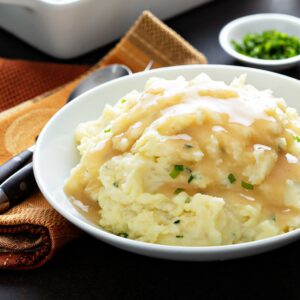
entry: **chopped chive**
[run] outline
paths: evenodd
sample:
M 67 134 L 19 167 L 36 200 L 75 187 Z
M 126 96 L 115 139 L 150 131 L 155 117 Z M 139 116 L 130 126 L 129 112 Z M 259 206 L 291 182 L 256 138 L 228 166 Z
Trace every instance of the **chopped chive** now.
M 127 100 L 123 98 L 122 100 L 121 98 L 121 103 L 125 103 Z
M 188 183 L 192 183 L 190 182 L 196 177 L 194 175 L 190 175 L 189 180 L 188 178 Z
M 176 238 L 183 238 L 183 235 L 176 235 Z
M 184 169 L 183 165 L 175 165 L 172 171 L 171 171 L 169 175 L 174 179 L 178 176 L 180 172 L 184 170 Z
M 111 131 L 111 129 L 106 129 L 105 128 L 104 133 L 107 133 Z
M 194 147 L 190 144 L 185 144 L 184 147 L 185 148 L 189 149 Z
M 275 60 L 293 57 L 300 54 L 300 41 L 298 37 L 286 34 L 286 33 L 275 30 L 267 30 L 259 33 L 251 32 L 244 35 L 241 42 L 233 40 L 231 42 L 236 51 L 244 55 L 256 58 L 270 60 Z
M 244 188 L 249 190 L 253 190 L 254 189 L 254 185 L 251 184 L 243 181 L 241 181 L 241 186 Z
M 128 234 L 124 232 L 120 233 L 117 235 L 124 238 L 128 238 Z
M 175 164 L 174 169 L 178 171 L 183 171 L 184 168 L 183 165 L 176 165 Z
M 114 182 L 113 185 L 114 186 L 117 188 L 119 187 L 119 183 L 118 182 Z
M 271 221 L 272 219 L 275 223 L 276 221 L 276 215 L 273 213 L 271 216 Z
M 236 180 L 235 176 L 231 173 L 230 173 L 227 178 L 228 178 L 229 181 L 232 185 Z
M 192 169 L 191 169 L 187 167 L 184 168 L 190 173 L 192 173 Z
M 190 203 L 191 202 L 191 198 L 189 197 L 188 196 L 185 200 L 185 203 Z
M 177 188 L 174 192 L 174 194 L 178 194 L 184 191 L 185 190 L 181 188 Z
M 174 224 L 179 224 L 180 222 L 179 218 L 178 220 L 174 221 Z
M 298 136 L 294 136 L 294 139 L 298 142 L 300 142 L 300 137 Z

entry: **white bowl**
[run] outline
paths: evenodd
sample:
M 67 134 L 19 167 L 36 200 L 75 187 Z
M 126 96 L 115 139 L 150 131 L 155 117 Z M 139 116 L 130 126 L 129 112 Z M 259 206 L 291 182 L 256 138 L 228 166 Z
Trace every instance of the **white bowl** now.
M 86 232 L 103 241 L 120 248 L 133 252 L 154 257 L 177 260 L 205 261 L 210 260 L 223 260 L 252 255 L 270 250 L 282 246 L 300 238 L 300 229 L 278 236 L 257 241 L 234 245 L 199 247 L 192 247 L 172 246 L 153 244 L 123 238 L 105 231 L 77 212 L 63 192 L 63 183 L 69 175 L 72 168 L 78 163 L 79 159 L 74 140 L 74 131 L 78 123 L 98 118 L 106 102 L 112 104 L 126 93 L 134 89 L 142 90 L 146 81 L 153 76 L 158 76 L 170 79 L 182 75 L 190 80 L 203 71 L 216 80 L 222 80 L 228 83 L 236 76 L 246 73 L 248 74 L 248 82 L 260 89 L 271 88 L 276 96 L 282 96 L 290 106 L 295 107 L 300 111 L 300 103 L 297 98 L 300 93 L 300 82 L 289 77 L 265 71 L 250 68 L 230 66 L 212 65 L 191 65 L 157 69 L 128 76 L 104 84 L 82 95 L 56 113 L 44 128 L 39 137 L 34 155 L 34 173 L 40 189 L 47 200 L 58 212 L 71 222 Z
M 247 65 L 253 66 L 269 70 L 283 70 L 295 66 L 300 60 L 300 55 L 286 59 L 274 60 L 267 60 L 249 57 L 239 53 L 235 50 L 231 43 L 232 39 L 241 43 L 243 37 L 248 33 L 259 33 L 268 30 L 277 30 L 300 38 L 300 18 L 283 14 L 277 14 L 268 13 L 264 14 L 256 14 L 243 17 L 236 19 L 224 26 L 219 35 L 219 41 L 223 49 L 231 56 Z

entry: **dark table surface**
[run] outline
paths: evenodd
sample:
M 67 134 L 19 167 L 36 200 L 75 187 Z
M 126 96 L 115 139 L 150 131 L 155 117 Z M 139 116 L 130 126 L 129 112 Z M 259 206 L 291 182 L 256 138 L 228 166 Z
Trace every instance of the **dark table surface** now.
M 155 259 L 132 254 L 115 248 L 101 242 L 83 233 L 81 237 L 61 249 L 49 263 L 37 270 L 20 272 L 10 271 L 0 271 L 0 299 L 97 299 L 256 299 L 262 297 L 266 299 L 300 299 L 300 287 L 299 264 L 300 242 L 296 242 L 278 250 L 252 257 L 229 261 L 219 262 L 180 262 Z M 210 3 L 169 20 L 166 23 L 184 37 L 198 49 L 206 54 L 210 63 L 223 64 L 238 64 L 223 52 L 218 43 L 218 34 L 223 25 L 235 18 L 248 14 L 268 12 L 285 13 L 300 17 L 300 0 L 249 0 L 245 1 L 229 0 L 223 0 Z M 19 58 L 46 61 L 55 61 L 71 63 L 95 63 L 110 48 L 112 44 L 92 52 L 79 58 L 67 61 L 56 60 L 36 50 L 7 33 L 0 30 L 0 56 L 12 58 Z M 300 66 L 286 72 L 289 76 L 300 78 Z

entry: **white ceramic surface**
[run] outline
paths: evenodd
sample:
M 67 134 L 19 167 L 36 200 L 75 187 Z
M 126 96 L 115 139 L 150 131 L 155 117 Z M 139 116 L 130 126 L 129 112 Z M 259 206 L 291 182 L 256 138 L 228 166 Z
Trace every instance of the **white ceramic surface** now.
M 162 19 L 168 18 L 182 12 L 211 0 L 165 0 L 161 1 L 155 0 L 46 0 L 0 0 L 0 26 L 37 48 L 53 56 L 61 58 L 71 58 L 85 53 L 108 43 L 116 39 L 126 32 L 142 11 L 146 9 L 150 10 L 158 17 Z
M 232 39 L 241 42 L 245 34 L 250 33 L 259 33 L 264 31 L 273 29 L 284 32 L 290 35 L 294 35 L 300 38 L 300 18 L 283 14 L 275 14 L 267 13 L 265 14 L 256 14 L 243 17 L 236 19 L 224 26 L 219 35 L 219 42 L 223 49 L 231 56 L 247 65 L 262 68 L 268 70 L 282 70 L 290 68 L 299 63 L 300 59 L 300 55 L 290 58 L 278 60 L 266 60 L 249 57 L 239 53 L 235 50 L 231 43 Z
M 169 246 L 152 244 L 128 239 L 117 236 L 105 231 L 85 218 L 74 209 L 69 200 L 62 191 L 63 183 L 68 176 L 72 167 L 76 165 L 79 159 L 74 140 L 74 130 L 80 122 L 97 119 L 106 103 L 113 103 L 125 94 L 133 89 L 141 90 L 149 77 L 158 76 L 171 79 L 181 75 L 191 79 L 203 71 L 216 80 L 222 80 L 228 83 L 236 76 L 246 73 L 248 74 L 248 82 L 260 89 L 272 89 L 275 96 L 282 96 L 290 106 L 296 107 L 300 112 L 300 103 L 299 99 L 300 89 L 300 82 L 294 79 L 274 73 L 250 68 L 229 66 L 209 65 L 191 65 L 158 69 L 140 73 L 114 80 L 85 93 L 61 109 L 48 123 L 40 134 L 34 155 L 34 172 L 41 191 L 52 206 L 67 219 L 86 232 L 103 241 L 120 248 L 140 254 L 167 259 L 199 261 L 212 260 L 223 260 L 252 255 L 270 250 L 284 245 L 300 238 L 300 229 L 278 236 L 258 241 L 234 245 L 202 247 L 189 247 Z

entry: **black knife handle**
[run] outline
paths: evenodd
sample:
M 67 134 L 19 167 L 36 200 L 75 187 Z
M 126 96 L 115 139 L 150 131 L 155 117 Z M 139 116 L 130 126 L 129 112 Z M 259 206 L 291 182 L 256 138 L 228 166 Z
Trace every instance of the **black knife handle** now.
M 32 158 L 33 152 L 29 150 L 24 150 L 0 166 L 0 184 L 4 182 L 7 179 L 13 174 L 16 172 L 29 162 L 30 159 Z
M 22 168 L 10 177 L 0 185 L 0 189 L 4 192 L 9 202 L 9 207 L 15 206 L 24 200 L 36 190 L 37 190 L 37 184 L 34 177 L 33 171 L 33 167 L 32 162 Z

